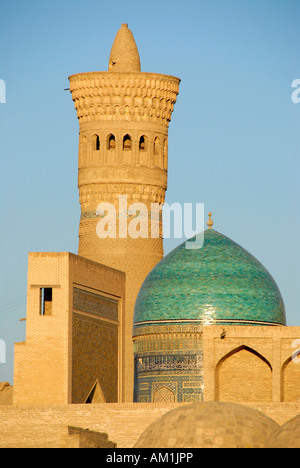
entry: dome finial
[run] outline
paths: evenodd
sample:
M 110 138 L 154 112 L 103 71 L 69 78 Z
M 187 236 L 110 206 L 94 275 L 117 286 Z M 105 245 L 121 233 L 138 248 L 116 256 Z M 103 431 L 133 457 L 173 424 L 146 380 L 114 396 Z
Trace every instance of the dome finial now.
M 212 217 L 212 213 L 210 212 L 208 213 L 209 219 L 207 222 L 208 228 L 211 229 L 212 229 L 212 227 L 214 223 L 211 218 Z

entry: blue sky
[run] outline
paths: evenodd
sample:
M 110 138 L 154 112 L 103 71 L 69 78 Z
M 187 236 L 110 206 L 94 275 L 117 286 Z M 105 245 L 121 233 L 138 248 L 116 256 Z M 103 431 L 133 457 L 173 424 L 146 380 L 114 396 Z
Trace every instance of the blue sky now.
M 300 211 L 299 184 L 300 180 L 299 149 L 300 105 L 292 102 L 292 81 L 300 78 L 300 2 L 296 0 L 221 0 L 151 1 L 54 0 L 50 2 L 31 0 L 0 0 L 0 78 L 6 82 L 6 104 L 0 104 L 0 213 L 1 217 L 0 252 L 0 338 L 6 342 L 7 364 L 0 364 L 0 381 L 13 381 L 13 342 L 25 340 L 25 323 L 18 320 L 26 316 L 27 255 L 29 251 L 77 251 L 80 208 L 78 199 L 77 178 L 78 123 L 70 93 L 63 89 L 69 87 L 68 76 L 75 73 L 107 70 L 110 50 L 116 33 L 122 23 L 128 23 L 137 42 L 143 71 L 170 74 L 181 78 L 180 92 L 169 130 L 169 183 L 166 202 L 205 203 L 205 212 L 213 211 L 214 228 L 239 243 L 263 263 L 275 279 L 283 295 L 289 325 L 300 325 Z M 177 239 L 165 240 L 166 253 L 182 241 Z

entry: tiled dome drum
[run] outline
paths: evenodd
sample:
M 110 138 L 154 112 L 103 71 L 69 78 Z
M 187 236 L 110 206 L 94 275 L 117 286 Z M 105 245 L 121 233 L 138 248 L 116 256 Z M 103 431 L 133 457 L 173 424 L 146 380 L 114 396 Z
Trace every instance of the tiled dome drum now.
M 244 249 L 227 237 L 210 228 L 204 232 L 204 243 L 200 249 L 188 249 L 185 242 L 175 249 L 156 265 L 147 277 L 138 295 L 135 307 L 133 331 L 135 362 L 135 388 L 134 397 L 135 401 L 155 402 L 188 401 L 199 401 L 203 399 L 203 360 L 202 327 L 206 325 L 285 325 L 285 310 L 281 294 L 273 278 L 260 262 Z

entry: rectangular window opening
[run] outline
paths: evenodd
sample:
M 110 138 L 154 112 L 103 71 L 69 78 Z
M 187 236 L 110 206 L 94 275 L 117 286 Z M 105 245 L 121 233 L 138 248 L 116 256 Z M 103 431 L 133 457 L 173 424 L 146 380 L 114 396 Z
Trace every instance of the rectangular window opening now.
M 40 288 L 40 315 L 45 316 L 51 316 L 52 314 L 52 299 L 53 295 L 52 292 L 52 288 Z

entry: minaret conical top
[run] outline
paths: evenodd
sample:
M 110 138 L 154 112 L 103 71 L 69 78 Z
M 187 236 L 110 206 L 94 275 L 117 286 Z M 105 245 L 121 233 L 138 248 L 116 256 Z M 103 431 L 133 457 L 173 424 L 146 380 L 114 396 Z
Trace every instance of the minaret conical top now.
M 117 33 L 110 54 L 108 71 L 119 72 L 133 72 L 133 73 L 141 71 L 140 59 L 138 49 L 135 40 L 131 31 L 128 27 L 128 24 L 124 23 Z

